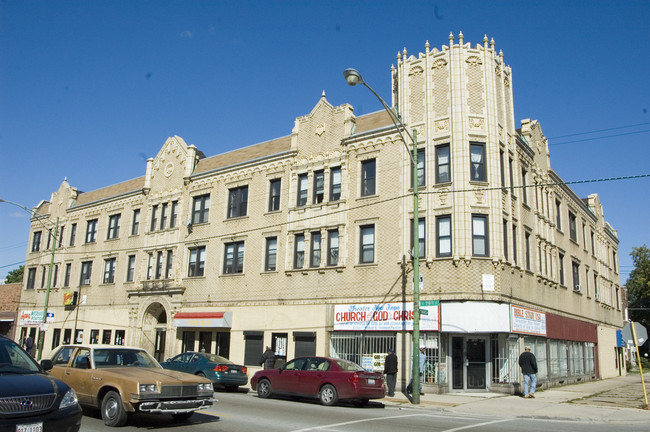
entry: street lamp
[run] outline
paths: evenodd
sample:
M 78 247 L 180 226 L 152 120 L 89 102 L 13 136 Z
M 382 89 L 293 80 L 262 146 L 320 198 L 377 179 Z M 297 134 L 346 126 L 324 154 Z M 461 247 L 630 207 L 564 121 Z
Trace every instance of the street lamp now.
M 47 317 L 52 276 L 52 271 L 54 264 L 54 260 L 56 245 L 59 220 L 57 216 L 54 232 L 49 234 L 51 237 L 52 243 L 52 247 L 47 281 L 45 301 L 41 327 L 38 338 L 37 349 L 37 359 L 40 360 L 42 355 L 45 333 L 47 326 Z M 0 198 L 0 202 L 4 202 L 16 206 L 29 213 L 31 218 L 35 218 L 33 211 L 20 204 Z M 50 229 L 38 218 L 36 218 L 45 228 Z
M 418 159 L 417 142 L 417 131 L 413 129 L 413 135 L 410 135 L 406 127 L 400 119 L 395 113 L 386 103 L 363 79 L 361 75 L 356 69 L 348 68 L 343 73 L 347 83 L 351 86 L 362 84 L 374 94 L 390 117 L 395 126 L 410 157 L 412 166 L 413 212 L 413 309 L 413 341 L 412 372 L 413 378 L 412 383 L 412 401 L 415 405 L 420 403 L 420 381 L 419 358 L 419 321 L 420 317 L 419 302 L 419 212 L 419 201 L 417 177 L 417 163 Z M 402 131 L 406 133 L 410 139 L 412 144 L 412 155 L 409 151 L 409 147 Z

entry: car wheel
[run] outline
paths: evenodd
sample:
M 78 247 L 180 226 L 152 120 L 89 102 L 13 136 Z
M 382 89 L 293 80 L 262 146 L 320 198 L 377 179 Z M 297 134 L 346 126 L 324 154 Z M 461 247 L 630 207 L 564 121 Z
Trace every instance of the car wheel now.
M 183 421 L 189 419 L 194 413 L 192 410 L 191 412 L 187 412 L 179 413 L 172 414 L 172 418 L 176 419 L 174 420 Z
M 234 392 L 237 391 L 238 387 L 239 386 L 233 385 L 229 385 L 231 386 L 225 386 L 226 391 L 230 392 Z
M 319 399 L 321 404 L 327 406 L 331 406 L 337 403 L 338 400 L 338 396 L 336 388 L 329 384 L 325 384 L 321 389 L 319 393 Z
M 197 371 L 196 376 L 202 377 L 206 377 L 206 375 L 202 372 L 198 372 Z
M 272 387 L 270 381 L 267 379 L 263 379 L 258 382 L 257 387 L 257 392 L 259 397 L 265 399 L 270 397 L 272 393 Z
M 359 408 L 365 407 L 369 402 L 369 399 L 362 398 L 364 399 L 358 399 L 353 401 L 353 405 Z
M 113 427 L 123 426 L 127 420 L 127 414 L 125 410 L 119 393 L 110 390 L 103 398 L 101 406 L 101 414 L 105 425 Z

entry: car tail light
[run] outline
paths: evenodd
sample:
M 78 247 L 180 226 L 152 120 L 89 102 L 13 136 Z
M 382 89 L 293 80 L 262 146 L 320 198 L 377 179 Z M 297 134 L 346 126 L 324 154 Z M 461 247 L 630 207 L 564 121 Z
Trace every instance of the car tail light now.
M 219 372 L 226 372 L 228 370 L 228 366 L 224 365 L 218 365 L 214 367 L 214 371 Z
M 247 368 L 245 367 L 241 367 L 241 372 L 245 374 L 247 373 Z
M 359 383 L 359 374 L 356 372 L 349 377 L 349 382 L 352 383 Z

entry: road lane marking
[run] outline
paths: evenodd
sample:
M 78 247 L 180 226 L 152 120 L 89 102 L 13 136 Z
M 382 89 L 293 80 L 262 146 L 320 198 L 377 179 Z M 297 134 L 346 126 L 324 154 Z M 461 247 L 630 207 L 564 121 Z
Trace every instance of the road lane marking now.
M 496 420 L 472 425 L 464 426 L 452 429 L 448 429 L 440 432 L 453 432 L 470 429 L 477 428 L 488 425 L 504 422 L 511 421 L 515 419 L 503 419 L 501 420 Z

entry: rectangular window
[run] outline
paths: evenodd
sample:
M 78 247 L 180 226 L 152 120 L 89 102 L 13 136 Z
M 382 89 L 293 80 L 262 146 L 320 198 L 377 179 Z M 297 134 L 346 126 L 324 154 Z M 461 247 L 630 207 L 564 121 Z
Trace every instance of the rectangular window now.
M 103 330 L 102 335 L 102 344 L 110 344 L 111 342 L 111 335 L 112 331 L 110 330 Z
M 436 217 L 436 238 L 437 236 L 436 245 L 436 255 L 439 257 L 446 257 L 451 256 L 452 252 L 451 218 L 450 214 Z
M 86 237 L 85 242 L 88 243 L 94 243 L 96 240 L 97 229 L 97 225 L 98 219 L 88 220 L 87 223 Z
M 168 203 L 163 203 L 161 209 L 160 227 L 158 228 L 163 231 L 166 227 L 167 219 Z
M 375 195 L 376 191 L 376 159 L 370 159 L 362 162 L 361 165 L 361 196 L 368 196 Z
M 425 231 L 425 218 L 419 218 L 418 225 L 418 255 L 419 259 L 425 258 L 426 254 Z M 411 242 L 410 246 L 412 251 L 414 251 L 413 238 L 413 220 L 411 220 L 411 228 L 410 233 Z
M 150 227 L 150 231 L 155 231 L 157 227 L 158 213 L 158 205 L 153 205 L 152 207 L 151 220 Z
M 556 211 L 556 228 L 561 231 L 562 230 L 561 217 L 561 204 L 559 200 L 557 200 L 555 201 Z
M 66 263 L 66 267 L 64 279 L 64 287 L 68 287 L 70 286 L 71 272 L 71 263 Z
M 337 229 L 333 230 L 328 230 L 328 258 L 327 266 L 334 266 L 338 265 L 339 247 L 339 233 Z
M 153 253 L 149 253 L 148 256 L 148 261 L 146 279 L 150 281 L 153 277 L 154 259 Z
M 513 165 L 514 163 L 512 158 L 509 158 L 509 175 L 510 187 L 510 191 L 512 196 L 515 197 L 514 190 L 514 182 Z
M 446 183 L 451 181 L 450 170 L 450 144 L 443 144 L 435 147 L 436 157 L 436 183 Z
M 129 282 L 134 282 L 135 264 L 136 256 L 134 255 L 129 255 L 128 258 L 127 264 L 127 268 L 126 281 Z
M 509 258 L 508 247 L 508 221 L 504 219 L 503 224 L 503 240 L 504 256 L 506 260 L 506 262 Z
M 525 232 L 525 262 L 526 270 L 530 271 L 531 269 L 531 259 L 530 238 L 531 234 L 529 232 Z
M 505 161 L 504 151 L 500 149 L 500 157 L 499 161 L 500 167 L 500 171 L 501 187 L 505 189 L 505 164 L 504 159 Z
M 295 235 L 294 256 L 294 269 L 298 269 L 303 268 L 304 264 L 305 244 L 305 237 L 303 233 Z
M 192 277 L 195 276 L 204 276 L 204 270 L 205 260 L 206 246 L 201 246 L 199 247 L 189 249 L 190 257 L 189 259 L 188 276 Z
M 264 266 L 265 271 L 276 271 L 277 267 L 277 237 L 266 237 L 265 258 L 265 268 Z
M 133 210 L 132 218 L 131 235 L 137 235 L 139 231 L 140 215 L 140 209 L 137 209 Z
M 239 274 L 243 273 L 244 255 L 244 241 L 238 241 L 240 242 L 226 243 L 225 248 L 224 264 L 223 273 L 226 274 Z
M 116 258 L 110 258 L 105 260 L 105 264 L 103 282 L 105 284 L 114 283 L 114 279 L 116 263 Z
M 58 247 L 61 248 L 63 243 L 64 233 L 65 226 L 61 226 L 59 233 Z
M 37 231 L 33 233 L 33 239 L 31 252 L 36 252 L 40 251 L 41 240 L 42 236 L 42 231 Z
M 198 196 L 193 198 L 192 224 L 199 224 L 208 222 L 210 202 L 210 197 L 209 193 L 204 195 Z
M 371 263 L 375 262 L 375 225 L 366 225 L 360 227 L 360 236 L 361 240 L 360 249 L 360 263 Z
M 425 149 L 418 149 L 417 154 L 417 175 L 418 187 L 425 186 L 426 181 L 425 170 Z M 412 173 L 411 176 L 411 188 L 413 183 Z
M 517 264 L 518 260 L 518 256 L 517 251 L 518 253 L 517 242 L 517 229 L 516 225 L 513 224 L 512 231 L 512 242 L 513 248 L 512 246 L 513 256 L 513 264 Z
M 577 242 L 577 231 L 576 220 L 576 216 L 573 212 L 569 211 L 569 227 L 570 239 L 574 241 L 575 242 Z
M 565 285 L 564 264 L 564 255 L 563 253 L 559 253 L 559 260 L 558 264 L 559 268 L 558 267 L 559 275 L 559 281 L 560 285 L 564 286 Z
M 117 345 L 124 345 L 125 337 L 125 330 L 115 330 L 115 335 L 114 344 Z
M 232 218 L 243 217 L 247 215 L 248 187 L 249 186 L 244 186 L 240 187 L 229 189 L 228 215 L 228 218 Z
M 574 291 L 581 291 L 580 283 L 579 268 L 579 263 L 572 261 L 572 269 L 573 287 Z
M 57 283 L 59 266 L 58 264 L 54 266 L 54 271 L 53 278 L 52 287 L 56 287 Z
M 170 279 L 172 274 L 173 266 L 173 250 L 168 250 L 167 253 L 166 263 L 165 272 L 165 279 Z
M 47 272 L 47 268 L 46 266 L 42 266 L 42 270 L 41 285 L 40 287 L 43 288 L 45 288 L 45 280 Z
M 591 251 L 593 256 L 597 255 L 596 254 L 595 245 L 595 239 L 594 232 L 590 230 Z
M 485 159 L 485 144 L 472 142 L 470 145 L 470 181 L 487 181 Z
M 269 186 L 269 204 L 268 211 L 271 212 L 280 210 L 281 185 L 281 179 L 271 179 Z
M 178 218 L 178 201 L 173 201 L 171 206 L 170 223 L 170 228 L 174 228 L 177 226 Z
M 341 167 L 330 168 L 330 201 L 338 201 L 341 196 Z
M 37 269 L 36 267 L 33 267 L 28 269 L 27 276 L 27 280 L 26 289 L 34 289 L 35 287 L 35 281 Z
M 298 176 L 297 203 L 298 207 L 307 205 L 308 187 L 308 174 L 301 174 Z
M 527 198 L 527 181 L 526 176 L 527 178 L 527 172 L 526 170 L 522 168 L 521 175 L 521 179 L 522 185 L 521 183 L 522 189 L 522 201 L 525 205 L 526 204 L 528 203 Z
M 162 251 L 158 251 L 156 257 L 155 279 L 160 279 L 162 278 L 163 264 L 163 253 Z
M 75 245 L 76 233 L 77 224 L 75 223 L 74 222 L 71 226 L 70 241 L 70 246 L 74 246 Z
M 91 278 L 92 272 L 92 261 L 86 261 L 81 263 L 80 285 L 90 285 Z
M 472 227 L 473 249 L 473 256 L 488 256 L 488 243 L 487 216 L 483 215 L 472 215 Z
M 46 246 L 46 250 L 49 250 L 51 246 L 52 230 L 53 229 L 48 229 L 47 239 Z
M 117 214 L 109 216 L 109 220 L 108 229 L 107 239 L 115 239 L 119 238 L 120 225 L 121 219 L 121 214 Z
M 323 170 L 319 170 L 314 172 L 313 181 L 313 203 L 315 204 L 322 203 L 324 199 L 324 183 L 325 179 Z
M 310 267 L 319 267 L 321 260 L 321 232 L 312 232 L 310 237 L 311 237 L 310 262 Z

